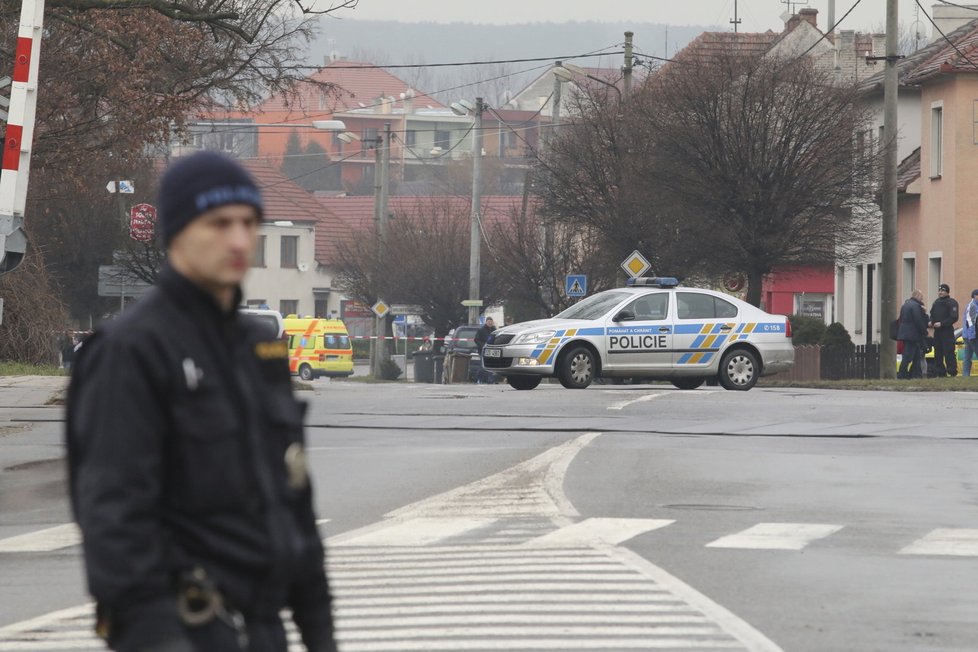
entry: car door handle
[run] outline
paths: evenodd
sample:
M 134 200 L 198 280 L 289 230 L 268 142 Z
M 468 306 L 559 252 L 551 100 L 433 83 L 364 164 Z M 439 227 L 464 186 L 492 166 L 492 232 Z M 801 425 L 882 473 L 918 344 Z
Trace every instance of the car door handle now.
M 670 328 L 668 327 L 660 327 L 659 330 L 660 333 L 668 333 L 670 332 Z
M 730 332 L 728 331 L 732 330 L 732 326 L 725 325 L 721 327 L 720 331 L 723 332 Z

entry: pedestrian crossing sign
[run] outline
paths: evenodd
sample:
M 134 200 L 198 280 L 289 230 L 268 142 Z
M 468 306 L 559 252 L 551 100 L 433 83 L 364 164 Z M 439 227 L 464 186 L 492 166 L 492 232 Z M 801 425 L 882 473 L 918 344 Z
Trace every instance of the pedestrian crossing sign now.
M 566 276 L 565 289 L 565 294 L 569 297 L 582 297 L 587 295 L 587 275 L 578 275 L 570 274 Z
M 641 276 L 651 268 L 649 261 L 636 249 L 620 265 L 631 278 L 636 278 Z

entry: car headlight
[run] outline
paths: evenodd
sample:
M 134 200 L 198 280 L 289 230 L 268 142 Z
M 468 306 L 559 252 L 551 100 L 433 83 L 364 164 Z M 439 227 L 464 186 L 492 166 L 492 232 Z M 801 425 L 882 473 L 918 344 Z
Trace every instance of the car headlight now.
M 537 344 L 545 342 L 552 338 L 557 332 L 553 330 L 546 331 L 539 331 L 518 336 L 514 342 L 514 344 Z

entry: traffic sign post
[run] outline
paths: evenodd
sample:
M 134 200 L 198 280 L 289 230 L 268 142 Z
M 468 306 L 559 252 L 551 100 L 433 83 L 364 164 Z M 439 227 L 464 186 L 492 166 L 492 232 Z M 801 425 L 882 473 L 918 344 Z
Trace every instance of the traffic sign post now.
M 622 269 L 628 274 L 630 278 L 637 278 L 641 276 L 651 268 L 649 261 L 636 249 L 621 264 Z
M 566 276 L 565 287 L 565 294 L 569 297 L 582 297 L 587 295 L 587 275 L 580 275 L 570 274 Z

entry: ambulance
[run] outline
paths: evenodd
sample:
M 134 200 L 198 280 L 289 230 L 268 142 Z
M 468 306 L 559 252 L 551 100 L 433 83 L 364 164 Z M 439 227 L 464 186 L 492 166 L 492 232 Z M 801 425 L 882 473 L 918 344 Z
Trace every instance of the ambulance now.
M 289 315 L 284 320 L 285 333 L 288 340 L 290 372 L 307 381 L 319 377 L 346 377 L 353 374 L 353 354 L 351 341 L 345 324 L 338 319 L 299 318 L 295 315 Z

